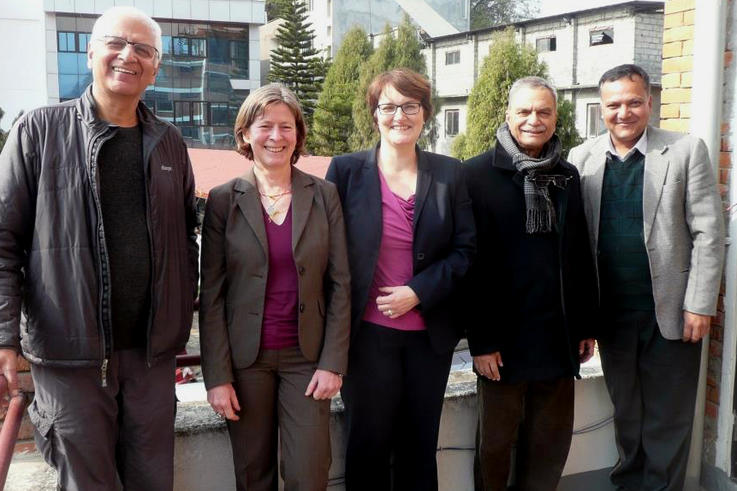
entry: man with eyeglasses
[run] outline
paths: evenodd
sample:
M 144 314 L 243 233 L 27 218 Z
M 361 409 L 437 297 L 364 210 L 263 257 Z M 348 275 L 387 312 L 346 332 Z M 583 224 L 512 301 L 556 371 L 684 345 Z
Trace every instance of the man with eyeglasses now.
M 30 111 L 14 126 L 0 157 L 0 366 L 12 390 L 17 392 L 16 357 L 19 349 L 30 363 L 36 394 L 28 413 L 36 428 L 35 440 L 46 461 L 57 469 L 59 489 L 107 490 L 123 488 L 164 490 L 173 488 L 173 441 L 175 354 L 182 349 L 188 337 L 197 278 L 197 247 L 195 236 L 194 180 L 185 145 L 176 127 L 155 117 L 139 99 L 148 85 L 153 84 L 160 65 L 161 29 L 150 17 L 133 7 L 113 7 L 96 20 L 88 48 L 88 66 L 92 69 L 93 83 L 79 99 Z
M 516 490 L 543 491 L 556 489 L 566 461 L 572 438 L 574 407 L 574 378 L 579 376 L 579 366 L 593 355 L 594 344 L 591 319 L 596 301 L 596 286 L 578 177 L 575 168 L 561 157 L 561 143 L 556 134 L 556 88 L 540 77 L 527 77 L 517 80 L 510 89 L 506 120 L 496 131 L 496 147 L 466 162 L 464 166 L 477 229 L 477 256 L 467 278 L 465 320 L 470 351 L 478 378 L 479 443 L 475 468 L 477 490 L 505 491 L 514 466 Z M 512 449 L 516 443 L 516 465 L 511 465 Z

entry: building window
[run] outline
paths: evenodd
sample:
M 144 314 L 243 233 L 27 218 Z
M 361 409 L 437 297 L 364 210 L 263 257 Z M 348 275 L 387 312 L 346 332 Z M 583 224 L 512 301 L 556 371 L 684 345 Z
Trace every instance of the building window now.
M 614 43 L 614 39 L 613 28 L 607 28 L 603 29 L 599 29 L 590 31 L 590 46 L 595 46 L 599 45 L 612 44 Z
M 191 57 L 202 58 L 206 57 L 206 39 L 202 38 L 174 37 L 172 40 L 174 56 L 185 57 Z
M 601 105 L 598 103 L 593 103 L 591 104 L 587 104 L 587 120 L 586 127 L 587 129 L 586 134 L 587 138 L 593 138 L 598 136 L 606 131 L 601 112 Z
M 460 50 L 455 50 L 453 51 L 449 51 L 445 53 L 445 64 L 448 65 L 455 64 L 459 64 L 460 62 Z
M 76 33 L 74 32 L 58 32 L 58 52 L 77 52 Z
M 452 110 L 445 110 L 445 132 L 446 136 L 456 136 L 459 132 L 459 109 L 454 109 Z
M 536 40 L 536 49 L 538 53 L 556 51 L 556 37 L 552 36 L 552 37 L 541 38 Z

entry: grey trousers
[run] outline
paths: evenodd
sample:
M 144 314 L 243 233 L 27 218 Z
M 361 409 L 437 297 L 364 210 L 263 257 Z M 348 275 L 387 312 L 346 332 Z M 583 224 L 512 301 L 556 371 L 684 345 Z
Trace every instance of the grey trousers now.
M 683 487 L 689 449 L 700 363 L 701 343 L 685 343 L 680 340 L 667 340 L 661 335 L 653 312 L 625 311 L 606 316 L 608 320 L 598 341 L 605 381 L 614 405 L 614 424 L 619 460 L 611 473 L 611 480 L 619 489 L 643 491 L 665 490 L 680 491 Z
M 284 480 L 284 491 L 324 491 L 327 486 L 331 455 L 329 427 L 330 409 L 330 400 L 315 400 L 304 395 L 316 368 L 316 364 L 305 359 L 297 347 L 278 350 L 262 350 L 255 362 L 247 368 L 234 371 L 235 380 L 233 384 L 241 408 L 239 421 L 227 421 L 233 454 L 237 491 L 276 491 L 278 482 L 277 475 L 277 434 L 279 429 L 281 441 L 281 475 Z
M 58 470 L 58 487 L 63 490 L 108 491 L 119 489 L 160 491 L 173 489 L 173 465 L 175 398 L 174 390 L 175 368 L 174 358 L 148 368 L 143 350 L 126 350 L 113 353 L 109 363 L 106 387 L 102 387 L 101 368 L 61 368 L 32 365 L 31 369 L 36 393 L 28 412 L 36 428 L 35 435 L 36 444 L 47 463 Z

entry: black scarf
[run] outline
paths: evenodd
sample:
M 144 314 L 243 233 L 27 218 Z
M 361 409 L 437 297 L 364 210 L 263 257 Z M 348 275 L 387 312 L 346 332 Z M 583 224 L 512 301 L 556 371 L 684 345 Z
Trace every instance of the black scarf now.
M 497 141 L 512 158 L 512 162 L 518 172 L 522 173 L 524 180 L 523 189 L 526 208 L 526 234 L 551 232 L 556 222 L 555 209 L 550 196 L 549 187 L 551 183 L 563 189 L 566 187 L 568 176 L 544 173 L 557 165 L 561 152 L 561 144 L 559 138 L 554 134 L 544 147 L 540 158 L 533 158 L 522 152 L 512 136 L 507 123 L 503 123 L 498 129 L 496 135 Z

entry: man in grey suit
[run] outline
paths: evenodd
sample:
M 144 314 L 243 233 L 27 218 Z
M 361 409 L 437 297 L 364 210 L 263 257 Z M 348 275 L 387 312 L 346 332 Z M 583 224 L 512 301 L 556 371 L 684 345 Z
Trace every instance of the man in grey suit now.
M 690 441 L 700 361 L 701 339 L 709 332 L 711 316 L 715 314 L 722 272 L 725 241 L 721 201 L 704 143 L 698 138 L 647 126 L 652 107 L 648 74 L 637 65 L 622 65 L 605 72 L 599 83 L 602 113 L 608 132 L 571 150 L 568 160 L 579 169 L 592 250 L 595 255 L 600 286 L 602 319 L 599 342 L 604 377 L 615 408 L 614 421 L 619 460 L 609 477 L 620 490 L 680 490 L 683 486 Z

